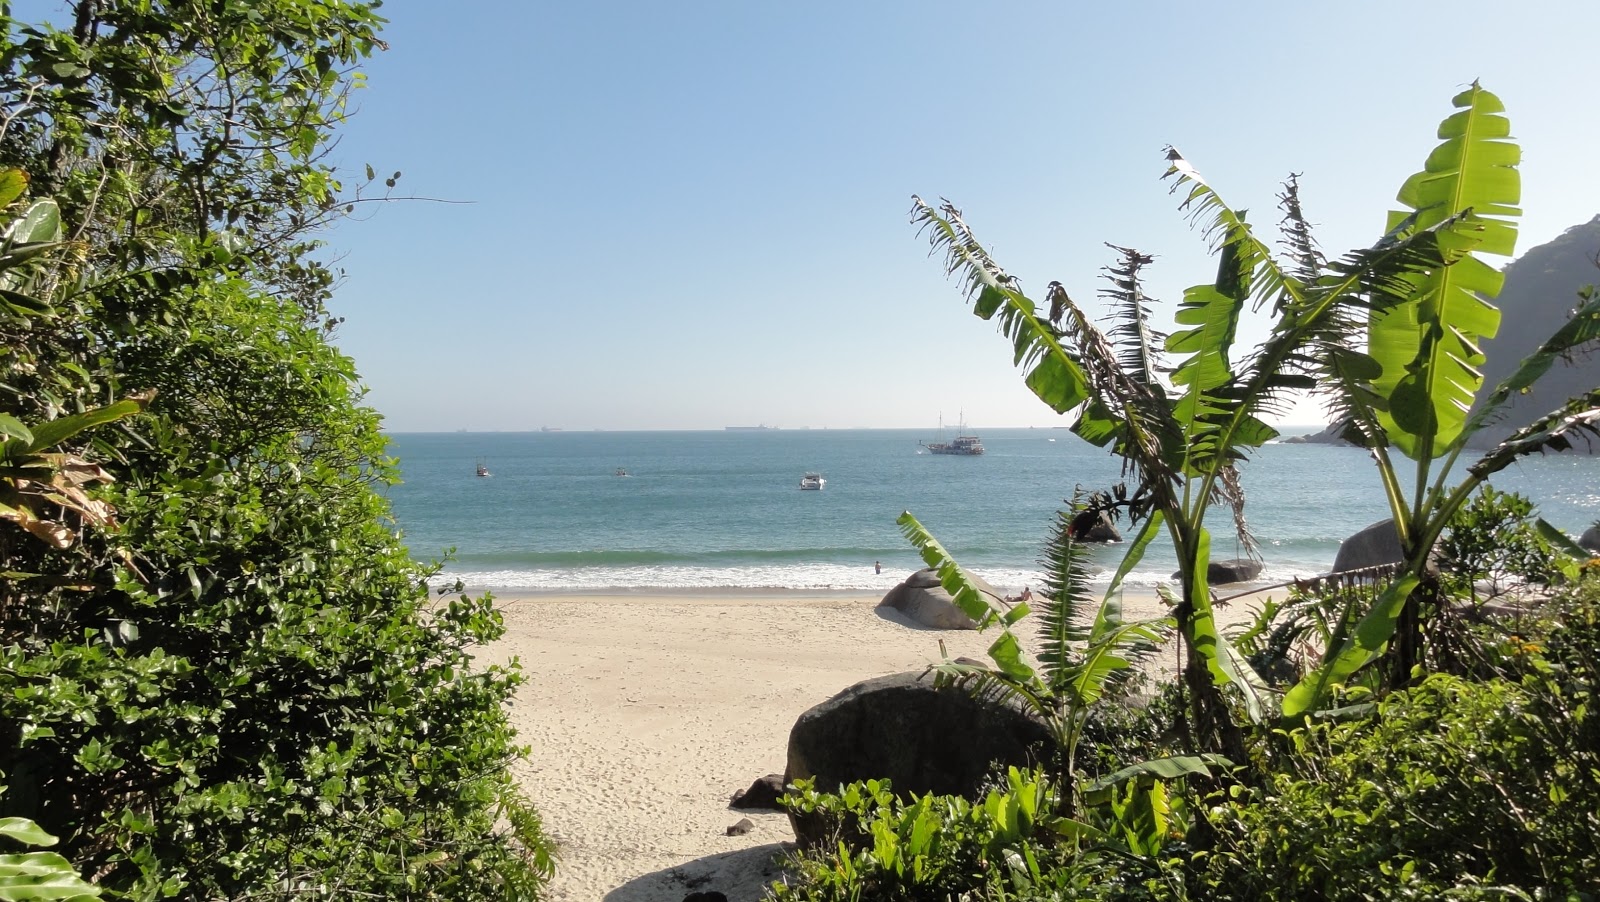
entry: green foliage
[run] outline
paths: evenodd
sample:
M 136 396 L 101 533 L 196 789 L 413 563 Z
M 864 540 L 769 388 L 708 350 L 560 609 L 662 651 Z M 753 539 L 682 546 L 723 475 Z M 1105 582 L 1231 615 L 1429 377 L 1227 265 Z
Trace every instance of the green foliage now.
M 1405 181 L 1398 198 L 1407 210 L 1390 212 L 1386 231 L 1401 234 L 1438 225 L 1464 212 L 1470 212 L 1471 233 L 1453 232 L 1445 249 L 1450 265 L 1407 275 L 1396 289 L 1400 302 L 1375 308 L 1370 318 L 1369 352 L 1382 371 L 1370 386 L 1388 405 L 1372 409 L 1391 443 L 1420 463 L 1447 454 L 1464 435 L 1468 412 L 1482 383 L 1480 338 L 1495 336 L 1501 314 L 1492 304 L 1504 277 L 1475 253 L 1510 256 L 1514 250 L 1520 191 L 1520 148 L 1509 139 L 1510 125 L 1499 98 L 1475 85 L 1452 100 L 1458 111 L 1439 125 L 1440 143 L 1429 156 L 1424 169 Z
M 1452 472 L 1468 441 L 1558 360 L 1600 342 L 1600 294 L 1584 290 L 1572 318 L 1498 386 L 1483 393 L 1479 342 L 1497 331 L 1500 275 L 1477 255 L 1513 252 L 1520 155 L 1499 100 L 1476 84 L 1457 96 L 1422 172 L 1406 181 L 1380 240 L 1331 261 L 1316 250 L 1292 177 L 1281 196 L 1287 254 L 1281 258 L 1182 156 L 1169 148 L 1167 176 L 1218 255 L 1217 277 L 1184 293 L 1173 336 L 1151 331 L 1141 278 L 1152 257 L 1124 247 L 1109 274 L 1113 327 L 1103 332 L 1056 281 L 1039 304 L 993 260 L 954 208 L 914 202 L 912 217 L 961 282 L 976 316 L 998 322 L 1030 387 L 1084 439 L 1122 456 L 1134 487 L 1128 507 L 1147 516 L 1112 584 L 1107 603 L 1157 530 L 1166 529 L 1181 563 L 1174 617 L 1186 650 L 1178 691 L 1192 701 L 1177 723 L 1193 732 L 1186 744 L 1147 734 L 1085 791 L 1065 793 L 1081 823 L 1073 853 L 1059 858 L 1053 898 L 1110 897 L 1136 888 L 1147 897 L 1224 899 L 1589 898 L 1600 892 L 1600 728 L 1592 714 L 1600 647 L 1595 561 L 1578 565 L 1564 536 L 1528 517 L 1526 503 L 1487 491 L 1467 504 L 1491 476 L 1525 454 L 1568 448 L 1577 436 L 1600 436 L 1600 386 L 1517 431 L 1461 474 Z M 1376 587 L 1293 593 L 1229 641 L 1215 627 L 1207 578 L 1209 506 L 1226 504 L 1248 548 L 1236 464 L 1274 435 L 1263 422 L 1293 389 L 1322 388 L 1354 441 L 1371 451 L 1405 554 L 1397 575 Z M 1087 632 L 1060 608 L 1044 615 L 1042 674 L 1011 665 L 1015 642 L 980 679 L 1058 715 L 1084 699 L 1051 685 L 1052 673 L 1082 667 Z M 1556 571 L 1568 582 L 1555 608 L 1526 614 L 1499 634 L 1459 617 L 1477 577 L 1499 574 L 1551 583 Z M 966 577 L 908 515 L 901 522 L 954 594 Z M 1267 341 L 1242 355 L 1233 348 L 1244 307 L 1272 309 Z M 1218 780 L 1229 761 L 1240 764 L 1240 783 L 1212 793 L 1195 823 L 1188 793 Z M 970 898 L 1029 897 L 1012 887 L 968 882 Z M 1268 732 L 1274 700 L 1266 681 L 1281 685 L 1285 729 Z M 1110 852 L 1142 873 L 1097 879 Z M 1174 746 L 1227 751 L 1228 758 L 1169 754 Z M 845 899 L 863 871 L 835 869 Z M 1259 725 L 1249 743 L 1234 719 L 1240 709 Z M 1447 560 L 1443 578 L 1428 563 L 1436 546 Z M 1403 477 L 1398 458 L 1411 458 L 1416 472 Z M 998 619 L 985 602 L 973 616 Z M 875 891 L 861 898 L 914 898 Z
M 1403 241 L 1428 228 L 1439 230 L 1443 266 L 1400 275 L 1371 295 L 1367 349 L 1379 372 L 1346 365 L 1340 355 L 1325 354 L 1322 377 L 1351 426 L 1348 434 L 1373 451 L 1407 563 L 1395 586 L 1409 582 L 1405 595 L 1371 608 L 1344 643 L 1330 646 L 1322 664 L 1285 701 L 1284 716 L 1292 720 L 1318 708 L 1341 679 L 1387 654 L 1390 685 L 1403 685 L 1426 656 L 1431 631 L 1448 605 L 1428 570 L 1428 555 L 1456 513 L 1489 477 L 1525 454 L 1569 448 L 1573 436 L 1600 431 L 1600 387 L 1581 395 L 1509 437 L 1467 468 L 1467 476 L 1452 486 L 1453 466 L 1469 439 L 1559 359 L 1600 341 L 1600 297 L 1588 294 L 1567 322 L 1498 387 L 1480 398 L 1482 353 L 1476 342 L 1495 334 L 1501 314 L 1491 303 L 1504 278 L 1474 253 L 1509 255 L 1514 248 L 1519 182 L 1514 168 L 1520 157 L 1499 99 L 1475 84 L 1452 101 L 1458 111 L 1440 124 L 1440 144 L 1400 191 L 1399 200 L 1412 211 L 1390 214 L 1389 237 Z M 1415 460 L 1414 493 L 1406 499 L 1389 445 Z
M 1276 434 L 1260 420 L 1291 388 L 1308 387 L 1309 346 L 1336 328 L 1355 291 L 1378 279 L 1438 261 L 1431 233 L 1350 260 L 1326 289 L 1307 285 L 1274 261 L 1266 247 L 1185 159 L 1172 150 L 1168 174 L 1197 217 L 1211 217 L 1207 228 L 1222 250 L 1215 282 L 1191 289 L 1179 314 L 1184 329 L 1165 339 L 1165 352 L 1183 355 L 1175 369 L 1167 365 L 1145 323 L 1145 299 L 1137 274 L 1149 258 L 1127 248 L 1105 294 L 1117 311 L 1120 324 L 1107 338 L 1057 282 L 1048 286 L 1049 319 L 1034 316 L 1035 305 L 989 257 L 951 205 L 937 211 L 918 201 L 912 216 L 932 234 L 934 248 L 945 252 L 951 272 L 964 272 L 977 315 L 988 319 L 1004 308 L 1003 326 L 1021 348 L 1014 331 L 1035 332 L 1028 346 L 1069 359 L 1084 376 L 1082 390 L 1040 393 L 1054 409 L 1075 414 L 1074 431 L 1088 441 L 1113 447 L 1138 478 L 1133 507 L 1159 513 L 1180 561 L 1181 598 L 1175 613 L 1187 650 L 1184 672 L 1195 704 L 1191 720 L 1202 743 L 1237 753 L 1242 743 L 1219 688 L 1235 686 L 1253 720 L 1263 718 L 1266 707 L 1257 682 L 1217 630 L 1206 583 L 1210 538 L 1203 521 L 1212 502 L 1231 506 L 1241 538 L 1252 548 L 1242 515 L 1243 500 L 1234 463 Z M 1229 359 L 1240 311 L 1246 301 L 1272 300 L 1279 310 L 1295 309 L 1279 319 L 1269 342 L 1242 364 Z M 1140 554 L 1151 533 L 1145 532 L 1129 553 Z M 1157 376 L 1170 368 L 1174 373 L 1172 388 Z M 1011 286 L 1005 293 L 988 290 L 992 282 Z

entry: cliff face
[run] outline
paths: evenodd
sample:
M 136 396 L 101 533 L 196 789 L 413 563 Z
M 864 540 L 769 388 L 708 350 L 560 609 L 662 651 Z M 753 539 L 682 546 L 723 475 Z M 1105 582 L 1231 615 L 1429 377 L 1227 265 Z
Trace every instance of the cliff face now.
M 1600 215 L 1587 223 L 1573 227 L 1551 242 L 1530 249 L 1505 269 L 1506 281 L 1496 304 L 1503 314 L 1497 337 L 1482 344 L 1487 360 L 1484 370 L 1486 392 L 1505 378 L 1567 319 L 1569 311 L 1578 304 L 1577 290 L 1585 285 L 1600 285 L 1600 269 L 1595 260 L 1600 251 Z M 1469 446 L 1488 449 L 1518 428 L 1552 410 L 1572 396 L 1600 385 L 1600 357 L 1592 356 L 1554 365 L 1529 393 L 1513 400 L 1506 418 L 1478 433 Z M 1574 450 L 1583 454 L 1586 445 L 1580 439 Z M 1600 453 L 1598 442 L 1588 453 Z

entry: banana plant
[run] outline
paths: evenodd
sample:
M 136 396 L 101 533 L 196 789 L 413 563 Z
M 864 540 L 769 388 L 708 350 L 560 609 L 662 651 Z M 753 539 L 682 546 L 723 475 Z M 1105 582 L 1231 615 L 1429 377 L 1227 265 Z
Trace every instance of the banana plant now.
M 1190 689 L 1195 726 L 1214 749 L 1237 754 L 1237 734 L 1218 689 L 1236 686 L 1252 718 L 1263 718 L 1269 701 L 1215 625 L 1206 578 L 1210 539 L 1204 516 L 1214 502 L 1228 503 L 1242 532 L 1242 504 L 1235 464 L 1277 434 L 1263 420 L 1281 409 L 1291 389 L 1330 390 L 1353 438 L 1371 450 L 1406 553 L 1407 566 L 1352 628 L 1333 637 L 1323 664 L 1286 695 L 1283 714 L 1296 718 L 1324 703 L 1333 687 L 1386 651 L 1399 631 L 1396 673 L 1419 661 L 1427 606 L 1436 603 L 1425 578 L 1427 552 L 1450 516 L 1481 482 L 1522 455 L 1565 448 L 1580 434 L 1595 435 L 1600 419 L 1600 390 L 1585 393 L 1515 434 L 1472 465 L 1459 485 L 1449 478 L 1467 437 L 1502 414 L 1505 405 L 1559 359 L 1600 340 L 1600 298 L 1588 294 L 1569 322 L 1490 395 L 1478 399 L 1481 338 L 1494 334 L 1500 276 L 1475 253 L 1509 254 L 1514 248 L 1518 152 L 1498 99 L 1475 83 L 1456 97 L 1424 170 L 1406 182 L 1399 197 L 1408 210 L 1391 214 L 1385 233 L 1372 245 L 1330 260 L 1315 249 L 1292 177 L 1280 198 L 1287 254 L 1281 258 L 1180 153 L 1169 147 L 1166 177 L 1220 258 L 1216 279 L 1187 290 L 1175 318 L 1181 329 L 1163 340 L 1148 327 L 1138 271 L 1150 258 L 1124 249 L 1108 295 L 1118 324 L 1108 335 L 1053 281 L 1038 304 L 996 263 L 949 202 L 936 209 L 915 197 L 912 217 L 962 285 L 976 315 L 998 323 L 1029 386 L 1053 410 L 1072 417 L 1074 433 L 1121 456 L 1152 511 L 1139 538 L 1164 525 L 1180 562 L 1177 628 L 1186 646 L 1184 680 Z M 1267 339 L 1244 355 L 1234 354 L 1238 322 L 1246 306 L 1272 311 Z M 1416 462 L 1411 497 L 1390 448 Z M 1181 357 L 1166 382 L 1164 353 Z M 1128 553 L 1142 555 L 1141 540 Z
M 1383 383 L 1384 362 L 1356 349 L 1371 317 L 1392 317 L 1391 326 L 1417 315 L 1419 290 L 1463 292 L 1492 287 L 1488 278 L 1452 279 L 1448 271 L 1480 244 L 1506 247 L 1504 228 L 1486 223 L 1503 211 L 1493 203 L 1479 214 L 1464 206 L 1431 206 L 1447 173 L 1478 164 L 1467 154 L 1436 153 L 1429 176 L 1407 184 L 1409 191 L 1430 213 L 1398 219 L 1375 244 L 1330 261 L 1317 251 L 1300 208 L 1297 183 L 1291 178 L 1280 197 L 1288 253 L 1282 258 L 1176 149 L 1168 148 L 1166 179 L 1219 258 L 1216 278 L 1187 290 L 1175 316 L 1179 330 L 1164 338 L 1150 328 L 1139 271 L 1152 258 L 1121 247 L 1121 263 L 1110 273 L 1114 328 L 1104 333 L 1058 282 L 1048 283 L 1042 305 L 1025 295 L 1018 280 L 1000 268 L 949 202 L 936 209 L 915 197 L 912 218 L 963 286 L 976 316 L 997 322 L 1029 387 L 1051 408 L 1070 417 L 1075 434 L 1122 457 L 1144 504 L 1153 512 L 1129 549 L 1123 570 L 1131 568 L 1157 530 L 1165 528 L 1180 563 L 1175 623 L 1186 648 L 1183 678 L 1190 692 L 1195 744 L 1238 756 L 1242 741 L 1220 690 L 1234 686 L 1252 720 L 1268 718 L 1272 699 L 1216 626 L 1207 579 L 1211 538 L 1204 521 L 1214 503 L 1230 506 L 1241 539 L 1250 549 L 1236 464 L 1277 435 L 1264 419 L 1284 409 L 1291 391 L 1313 388 L 1339 375 L 1369 394 L 1373 410 L 1388 404 L 1387 394 L 1430 398 L 1431 413 L 1406 408 L 1402 423 L 1445 419 L 1429 394 L 1440 382 L 1402 378 Z M 1245 308 L 1270 307 L 1272 317 L 1265 342 L 1241 354 L 1233 347 Z M 1413 359 L 1442 360 L 1463 349 L 1459 341 L 1417 340 Z M 1393 340 L 1382 360 L 1404 356 L 1400 341 Z
M 1576 439 L 1600 437 L 1600 386 L 1583 393 L 1510 436 L 1458 473 L 1457 466 L 1473 435 L 1503 417 L 1508 403 L 1533 385 L 1556 361 L 1593 348 L 1600 339 L 1600 296 L 1590 288 L 1578 293 L 1579 303 L 1568 320 L 1506 380 L 1485 394 L 1480 340 L 1495 336 L 1502 313 L 1492 304 L 1504 277 L 1476 254 L 1510 255 L 1514 252 L 1520 185 L 1516 168 L 1521 156 L 1499 99 L 1475 83 L 1454 98 L 1455 112 L 1439 126 L 1440 141 L 1420 171 L 1405 182 L 1397 196 L 1404 209 L 1389 214 L 1390 234 L 1399 240 L 1458 217 L 1472 224 L 1471 233 L 1456 234 L 1450 266 L 1407 275 L 1375 291 L 1366 324 L 1366 353 L 1323 354 L 1321 382 L 1329 388 L 1348 439 L 1367 448 L 1374 459 L 1406 560 L 1402 572 L 1351 630 L 1330 643 L 1321 664 L 1285 696 L 1284 717 L 1295 720 L 1322 707 L 1335 687 L 1384 656 L 1389 685 L 1402 685 L 1425 660 L 1429 626 L 1440 609 L 1450 603 L 1428 568 L 1429 554 L 1451 519 L 1491 476 L 1525 455 L 1568 449 Z

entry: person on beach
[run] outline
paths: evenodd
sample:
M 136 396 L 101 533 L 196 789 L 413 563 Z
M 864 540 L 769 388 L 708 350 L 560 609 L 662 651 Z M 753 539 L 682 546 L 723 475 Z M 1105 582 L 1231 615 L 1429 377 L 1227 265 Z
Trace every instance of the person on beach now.
M 1022 602 L 1032 601 L 1033 595 L 1030 587 L 1025 586 L 1021 593 L 1017 598 L 1017 601 Z
M 875 561 L 875 574 L 881 575 L 882 570 L 881 565 L 881 561 Z

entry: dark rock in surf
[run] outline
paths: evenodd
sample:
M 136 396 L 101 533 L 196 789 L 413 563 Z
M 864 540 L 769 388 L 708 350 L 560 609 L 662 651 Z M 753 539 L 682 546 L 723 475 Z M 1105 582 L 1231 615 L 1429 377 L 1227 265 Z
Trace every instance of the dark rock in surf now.
M 1209 585 L 1214 586 L 1250 581 L 1259 576 L 1264 566 L 1260 561 L 1247 558 L 1211 560 L 1208 565 L 1207 581 Z M 1182 576 L 1180 571 L 1172 576 L 1173 581 L 1181 580 Z
M 1079 541 L 1097 543 L 1122 542 L 1122 537 L 1107 511 L 1086 510 L 1075 516 L 1072 526 L 1073 537 Z
M 1578 540 L 1578 544 L 1585 549 L 1595 553 L 1600 554 L 1600 524 L 1596 524 L 1585 531 Z

